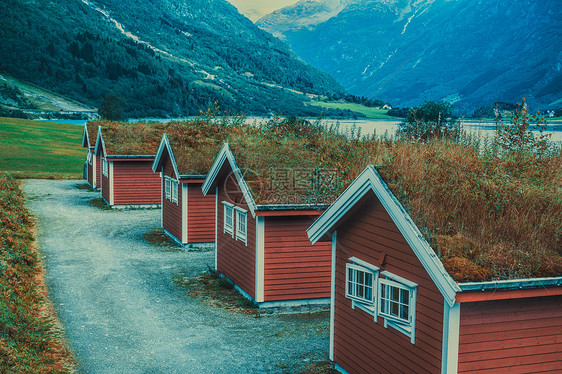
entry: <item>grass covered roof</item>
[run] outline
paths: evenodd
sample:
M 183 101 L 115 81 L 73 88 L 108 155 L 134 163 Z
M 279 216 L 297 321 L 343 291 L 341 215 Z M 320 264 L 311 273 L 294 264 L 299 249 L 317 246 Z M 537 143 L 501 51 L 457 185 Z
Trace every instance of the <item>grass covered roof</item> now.
M 239 132 L 229 135 L 228 140 L 257 203 L 303 203 L 330 202 L 350 184 L 367 165 L 375 165 L 391 190 L 403 205 L 444 263 L 445 268 L 456 281 L 475 281 L 562 276 L 562 150 L 555 147 L 550 154 L 536 157 L 530 154 L 524 157 L 512 157 L 492 146 L 479 146 L 474 139 L 436 140 L 427 142 L 399 141 L 378 138 L 343 135 L 338 131 L 321 125 L 304 122 L 269 122 L 253 129 L 250 133 Z M 299 190 L 295 176 L 300 170 L 302 179 Z M 324 177 L 319 178 L 313 171 L 325 172 Z
M 108 126 L 112 154 L 154 154 L 164 131 L 168 134 L 180 174 L 207 174 L 223 143 L 228 142 L 257 204 L 330 203 L 352 182 L 367 165 L 374 165 L 439 256 L 450 275 L 458 282 L 562 276 L 562 152 L 559 148 L 546 157 L 510 158 L 490 146 L 482 148 L 469 141 L 452 141 L 438 140 L 426 142 L 399 141 L 340 133 L 337 129 L 296 119 L 274 120 L 246 126 L 238 120 L 209 120 L 205 118 L 181 123 Z
M 169 125 L 155 122 L 146 122 L 130 123 L 106 121 L 92 121 L 88 123 L 88 131 L 90 134 L 90 128 L 95 128 L 95 133 L 97 137 L 98 126 L 102 126 L 102 134 L 106 149 L 107 155 L 155 155 L 164 132 Z
M 90 121 L 86 123 L 87 133 L 89 141 L 89 143 L 91 147 L 95 147 L 96 140 L 98 131 L 98 124 L 97 126 L 95 122 Z

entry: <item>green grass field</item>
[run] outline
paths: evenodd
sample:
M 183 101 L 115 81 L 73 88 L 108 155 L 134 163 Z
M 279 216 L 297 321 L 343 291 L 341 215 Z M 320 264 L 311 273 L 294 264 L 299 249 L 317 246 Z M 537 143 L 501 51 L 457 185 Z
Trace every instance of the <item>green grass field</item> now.
M 85 151 L 81 146 L 81 140 L 83 128 L 81 126 L 29 120 L 0 117 L 0 172 L 8 172 L 19 178 L 77 179 L 82 177 L 83 165 L 85 158 Z
M 386 114 L 388 110 L 384 109 L 380 109 L 367 107 L 359 104 L 351 103 L 326 102 L 318 101 L 311 101 L 311 105 L 317 106 L 330 109 L 339 109 L 346 110 L 346 109 L 363 114 L 369 119 L 380 120 L 402 120 L 399 118 L 390 116 Z

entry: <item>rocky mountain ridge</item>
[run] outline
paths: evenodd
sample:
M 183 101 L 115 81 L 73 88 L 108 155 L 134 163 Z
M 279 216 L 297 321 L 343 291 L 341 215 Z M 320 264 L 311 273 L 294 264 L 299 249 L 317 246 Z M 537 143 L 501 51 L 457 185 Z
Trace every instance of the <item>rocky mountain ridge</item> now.
M 533 107 L 550 108 L 562 107 L 562 30 L 558 27 L 562 22 L 562 2 L 551 0 L 538 2 L 526 0 L 493 0 L 488 1 L 458 0 L 358 0 L 349 3 L 335 15 L 317 24 L 309 14 L 320 7 L 332 4 L 333 0 L 314 2 L 303 0 L 294 6 L 285 8 L 260 19 L 256 24 L 274 35 L 280 35 L 302 59 L 335 76 L 352 94 L 381 98 L 399 106 L 417 105 L 426 100 L 447 100 L 467 111 L 496 101 L 519 102 L 524 96 Z

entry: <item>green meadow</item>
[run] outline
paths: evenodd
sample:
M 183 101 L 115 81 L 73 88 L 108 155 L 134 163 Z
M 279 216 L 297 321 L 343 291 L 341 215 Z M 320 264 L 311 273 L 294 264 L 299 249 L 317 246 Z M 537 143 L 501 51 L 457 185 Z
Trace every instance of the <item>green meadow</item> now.
M 365 115 L 367 119 L 380 120 L 391 120 L 398 121 L 402 119 L 387 115 L 388 109 L 382 109 L 367 107 L 363 105 L 354 103 L 332 102 L 315 101 L 311 101 L 311 105 L 316 106 L 322 107 L 328 109 L 334 109 L 349 110 L 360 113 Z
M 0 172 L 7 172 L 19 178 L 77 179 L 82 177 L 83 165 L 85 158 L 85 151 L 81 146 L 81 141 L 83 128 L 81 126 L 57 123 L 12 118 L 0 117 Z

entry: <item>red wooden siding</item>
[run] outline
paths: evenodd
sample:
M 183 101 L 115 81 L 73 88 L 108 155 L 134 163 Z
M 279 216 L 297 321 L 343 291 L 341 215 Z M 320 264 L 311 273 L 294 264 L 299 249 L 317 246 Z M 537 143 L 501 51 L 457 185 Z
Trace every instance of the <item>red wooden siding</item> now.
M 324 298 L 330 297 L 331 253 L 331 243 L 321 242 L 312 246 L 305 231 L 314 221 L 317 216 L 296 216 L 292 217 L 265 217 L 264 290 L 264 301 L 290 300 Z
M 374 195 L 369 195 L 337 230 L 337 246 L 335 292 L 335 316 L 334 361 L 351 373 L 396 373 L 400 372 L 419 373 L 439 373 L 441 368 L 442 334 L 444 299 L 388 214 Z M 410 343 L 410 338 L 391 327 L 384 328 L 384 319 L 379 317 L 378 322 L 374 322 L 373 316 L 356 307 L 354 311 L 351 307 L 352 302 L 345 297 L 345 266 L 351 256 L 356 257 L 418 284 L 417 294 L 415 344 Z M 382 250 L 386 254 L 385 265 L 381 266 L 379 259 Z
M 182 240 L 182 213 L 181 209 L 183 196 L 182 195 L 182 187 L 180 183 L 178 187 L 178 204 L 174 203 L 164 197 L 162 206 L 163 224 L 163 228 L 166 230 L 181 242 Z M 175 178 L 175 176 L 170 159 L 166 159 L 163 166 L 164 169 L 160 187 L 164 193 L 164 176 Z M 160 173 L 154 173 L 158 176 Z
M 96 188 L 99 188 L 101 185 L 101 155 L 98 154 L 96 157 L 95 171 L 96 177 Z
M 200 243 L 215 242 L 215 202 L 216 198 L 214 193 L 209 193 L 206 197 L 202 192 L 202 183 L 188 183 L 188 190 L 187 221 L 188 227 L 188 243 Z
M 113 171 L 114 205 L 140 205 L 161 204 L 161 184 L 159 173 L 152 173 L 152 160 L 128 160 L 126 161 L 113 161 Z
M 562 295 L 546 297 L 467 303 L 461 304 L 460 334 L 459 341 L 459 373 L 515 373 L 562 372 Z
M 236 183 L 229 177 L 225 183 L 219 183 L 218 210 L 218 224 L 216 249 L 217 263 L 217 270 L 229 278 L 237 285 L 251 296 L 255 298 L 255 253 L 256 221 L 253 217 L 246 204 L 241 191 Z M 247 245 L 243 242 L 235 239 L 229 234 L 224 232 L 224 206 L 221 201 L 226 201 L 248 210 L 247 219 Z M 228 194 L 224 193 L 226 188 Z

